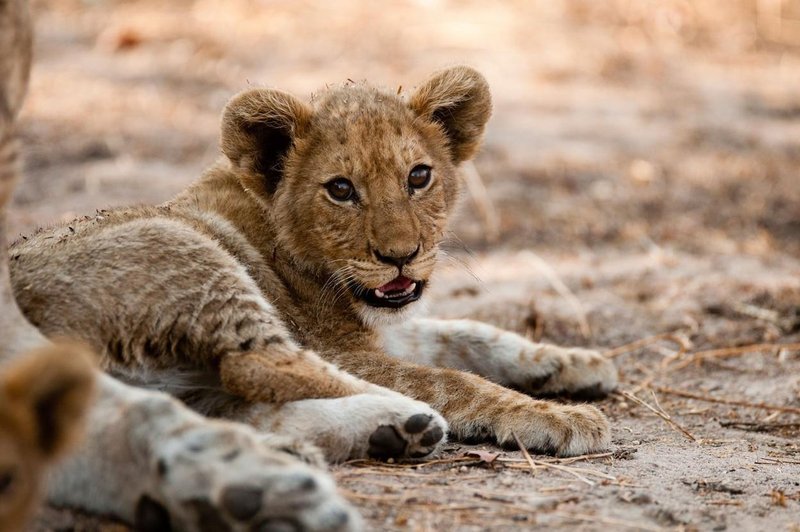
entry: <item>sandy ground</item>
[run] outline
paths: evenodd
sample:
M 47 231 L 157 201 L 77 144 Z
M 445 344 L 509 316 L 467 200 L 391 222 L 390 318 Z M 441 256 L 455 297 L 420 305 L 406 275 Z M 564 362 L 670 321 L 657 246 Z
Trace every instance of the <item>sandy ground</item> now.
M 726 347 L 800 342 L 800 53 L 789 30 L 800 21 L 800 2 L 783 1 L 784 34 L 777 34 L 769 12 L 757 12 L 754 1 L 515 1 L 500 3 L 431 0 L 376 2 L 294 2 L 226 0 L 111 2 L 54 0 L 38 3 L 37 63 L 23 120 L 27 174 L 11 213 L 11 230 L 22 234 L 49 222 L 111 206 L 164 201 L 194 179 L 217 155 L 217 119 L 226 98 L 247 85 L 274 85 L 305 96 L 331 82 L 364 79 L 405 91 L 438 67 L 465 62 L 485 72 L 493 88 L 497 108 L 476 166 L 488 190 L 479 202 L 467 197 L 450 246 L 454 258 L 435 283 L 431 314 L 482 319 L 544 341 L 595 347 L 616 357 L 624 389 L 669 416 L 685 433 L 621 394 L 598 403 L 614 422 L 614 444 L 609 454 L 558 465 L 549 457 L 533 456 L 533 471 L 520 453 L 454 443 L 438 462 L 421 464 L 354 463 L 333 469 L 343 491 L 362 511 L 371 530 L 512 530 L 560 527 L 574 529 L 800 530 L 800 347 L 708 351 Z M 103 520 L 50 509 L 41 513 L 36 530 L 122 528 Z M 667 332 L 665 339 L 614 351 L 617 347 Z M 488 200 L 498 215 L 496 226 L 480 215 Z

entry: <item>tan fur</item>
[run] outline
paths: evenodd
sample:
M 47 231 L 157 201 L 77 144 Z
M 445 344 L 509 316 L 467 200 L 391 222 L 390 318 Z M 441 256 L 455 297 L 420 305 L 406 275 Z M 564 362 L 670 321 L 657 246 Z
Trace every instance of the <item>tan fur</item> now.
M 399 309 L 373 308 L 358 299 L 348 285 L 353 281 L 364 290 L 378 288 L 401 275 L 428 283 L 437 260 L 437 251 L 462 186 L 457 166 L 475 153 L 492 109 L 488 85 L 478 72 L 463 66 L 436 73 L 407 99 L 366 85 L 350 84 L 329 90 L 308 104 L 276 90 L 252 89 L 233 98 L 223 113 L 221 146 L 225 156 L 181 195 L 165 205 L 105 213 L 46 231 L 12 246 L 12 276 L 15 292 L 27 316 L 47 334 L 78 334 L 101 352 L 104 368 L 128 381 L 169 390 L 205 413 L 239 418 L 244 404 L 255 402 L 282 403 L 307 399 L 334 399 L 361 393 L 390 396 L 386 387 L 428 404 L 443 414 L 456 437 L 491 437 L 503 444 L 513 444 L 515 434 L 530 448 L 565 455 L 596 451 L 609 445 L 609 423 L 596 408 L 585 405 L 566 406 L 534 399 L 474 375 L 453 369 L 418 365 L 389 355 L 383 348 L 380 327 L 402 321 L 418 303 Z M 339 175 L 353 181 L 358 201 L 338 203 L 329 197 L 325 184 Z M 406 183 L 410 170 L 421 163 L 434 169 L 429 187 L 411 194 Z M 546 380 L 571 367 L 574 356 L 560 351 L 552 367 L 536 369 Z M 434 420 L 428 447 L 414 452 L 431 452 L 440 441 L 444 423 Z M 492 347 L 492 338 L 440 344 L 466 350 L 476 342 Z M 605 392 L 617 381 L 609 363 L 601 362 L 608 377 L 601 384 Z M 399 268 L 379 258 L 414 256 Z M 570 391 L 591 379 L 575 379 L 559 391 Z M 523 384 L 522 388 L 533 393 L 546 390 Z M 540 361 L 532 356 L 527 364 L 536 368 Z M 248 410 L 247 421 L 260 425 Z

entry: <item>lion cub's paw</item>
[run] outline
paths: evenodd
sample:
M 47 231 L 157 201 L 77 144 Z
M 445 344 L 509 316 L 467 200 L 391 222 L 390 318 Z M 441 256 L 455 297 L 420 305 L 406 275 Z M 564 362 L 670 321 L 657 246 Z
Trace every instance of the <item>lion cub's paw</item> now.
M 516 387 L 525 392 L 534 395 L 567 395 L 576 400 L 595 400 L 606 396 L 616 388 L 618 381 L 618 374 L 613 362 L 596 351 L 578 348 L 564 348 L 553 346 L 546 346 L 545 351 L 536 353 L 537 362 L 535 374 L 526 378 L 521 378 Z
M 352 445 L 349 458 L 374 458 L 380 460 L 411 458 L 421 458 L 435 452 L 445 442 L 448 428 L 447 423 L 441 415 L 428 405 L 392 391 L 390 395 L 365 394 L 347 398 L 352 404 L 347 413 L 352 433 L 356 439 Z
M 535 407 L 528 412 L 526 417 L 515 416 L 506 423 L 502 423 L 497 435 L 498 442 L 504 447 L 517 448 L 516 441 L 511 433 L 513 431 L 527 448 L 541 454 L 548 454 L 564 457 L 600 452 L 608 449 L 610 445 L 610 426 L 607 417 L 595 407 L 588 405 L 559 405 L 537 400 Z
M 424 403 L 404 398 L 397 399 L 380 397 L 379 400 L 391 403 L 379 425 L 369 436 L 366 453 L 369 457 L 382 460 L 393 458 L 421 458 L 434 452 L 445 442 L 448 426 L 443 417 Z

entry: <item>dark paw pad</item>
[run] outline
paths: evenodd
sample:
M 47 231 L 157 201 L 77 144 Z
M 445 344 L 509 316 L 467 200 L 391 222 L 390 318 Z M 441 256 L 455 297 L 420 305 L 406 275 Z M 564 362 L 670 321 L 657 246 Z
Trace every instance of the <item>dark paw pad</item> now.
M 554 374 L 552 373 L 550 374 L 544 375 L 532 378 L 525 384 L 525 389 L 530 392 L 535 392 L 539 390 L 543 387 L 550 381 Z
M 229 514 L 237 520 L 244 521 L 251 519 L 260 511 L 262 503 L 263 491 L 261 488 L 244 485 L 235 485 L 227 488 L 223 491 L 221 498 L 222 505 Z
M 604 389 L 601 383 L 597 383 L 597 384 L 571 392 L 568 396 L 570 399 L 578 401 L 593 401 L 605 398 L 608 394 L 608 391 Z
M 420 444 L 424 446 L 431 446 L 437 443 L 443 439 L 444 433 L 441 427 L 435 426 L 424 434 L 420 440 Z
M 137 504 L 134 521 L 134 530 L 142 532 L 153 531 L 168 531 L 172 530 L 170 516 L 167 510 L 159 503 L 147 495 L 142 495 Z
M 432 416 L 428 414 L 417 414 L 410 417 L 406 422 L 404 426 L 405 430 L 410 434 L 416 434 L 421 432 L 427 428 L 432 418 Z
M 196 517 L 197 530 L 204 532 L 227 532 L 231 530 L 230 526 L 224 520 L 220 514 L 218 509 L 205 499 L 194 499 L 187 502 L 185 505 L 195 511 Z
M 384 425 L 379 427 L 369 438 L 369 444 L 368 455 L 373 458 L 380 459 L 387 459 L 402 456 L 406 448 L 407 443 L 400 435 L 394 427 Z
M 282 519 L 273 519 L 264 522 L 254 529 L 256 532 L 296 532 L 301 529 L 294 523 L 290 521 Z

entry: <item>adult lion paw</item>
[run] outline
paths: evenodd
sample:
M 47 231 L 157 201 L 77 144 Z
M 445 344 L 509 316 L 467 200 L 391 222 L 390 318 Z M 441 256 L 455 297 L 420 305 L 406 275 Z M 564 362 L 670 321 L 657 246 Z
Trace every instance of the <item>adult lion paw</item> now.
M 310 467 L 291 456 L 265 445 L 253 431 L 227 423 L 205 423 L 179 428 L 155 450 L 151 458 L 154 481 L 139 497 L 134 519 L 137 530 L 186 530 L 217 531 L 261 529 L 266 530 L 347 531 L 360 529 L 360 518 L 336 492 L 333 480 L 324 472 Z

